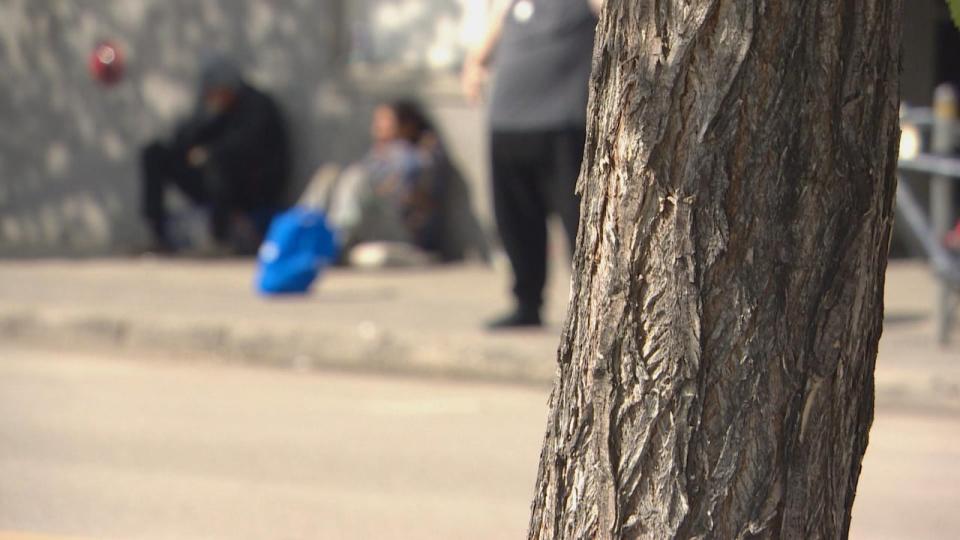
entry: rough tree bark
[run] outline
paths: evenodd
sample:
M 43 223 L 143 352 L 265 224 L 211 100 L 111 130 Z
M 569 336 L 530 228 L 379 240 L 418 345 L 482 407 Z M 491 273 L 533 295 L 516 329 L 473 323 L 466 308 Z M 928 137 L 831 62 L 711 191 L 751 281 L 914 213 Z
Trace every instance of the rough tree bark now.
M 844 538 L 873 415 L 873 374 L 882 320 L 884 275 L 891 226 L 898 132 L 900 0 L 609 0 L 600 21 L 594 59 L 586 155 L 578 188 L 583 198 L 583 221 L 575 254 L 574 291 L 564 331 L 531 518 L 530 538 Z

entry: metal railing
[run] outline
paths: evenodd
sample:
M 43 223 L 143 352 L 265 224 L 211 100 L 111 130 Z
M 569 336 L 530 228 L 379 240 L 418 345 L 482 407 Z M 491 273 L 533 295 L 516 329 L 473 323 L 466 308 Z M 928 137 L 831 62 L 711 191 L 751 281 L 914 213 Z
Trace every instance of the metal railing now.
M 936 89 L 933 109 L 903 106 L 901 110 L 901 152 L 897 171 L 919 173 L 930 182 L 930 212 L 928 216 L 907 182 L 900 178 L 896 192 L 898 217 L 905 223 L 930 261 L 938 282 L 936 297 L 936 331 L 939 344 L 948 344 L 954 324 L 954 316 L 960 304 L 960 257 L 945 247 L 943 240 L 958 218 L 954 202 L 955 190 L 960 189 L 960 158 L 953 156 L 960 140 L 960 124 L 957 117 L 957 93 L 950 85 L 942 85 Z M 923 141 L 929 133 L 930 152 L 923 152 Z

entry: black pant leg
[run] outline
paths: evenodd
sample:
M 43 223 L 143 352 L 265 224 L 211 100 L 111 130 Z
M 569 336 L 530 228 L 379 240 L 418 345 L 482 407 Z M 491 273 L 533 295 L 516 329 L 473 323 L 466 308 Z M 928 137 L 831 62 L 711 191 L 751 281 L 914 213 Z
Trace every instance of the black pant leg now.
M 547 195 L 551 211 L 558 215 L 563 225 L 568 241 L 569 254 L 574 252 L 579 225 L 580 209 L 580 199 L 576 192 L 576 187 L 582 161 L 585 141 L 585 130 L 581 128 L 569 128 L 560 130 L 552 134 L 551 147 L 553 170 L 553 174 L 548 178 Z
M 145 147 L 141 153 L 142 201 L 142 213 L 149 225 L 156 241 L 167 241 L 167 236 L 165 227 L 166 217 L 166 211 L 164 197 L 167 180 L 176 167 L 172 167 L 173 153 L 167 146 L 154 142 Z
M 210 207 L 210 233 L 218 243 L 224 243 L 229 239 L 232 215 L 237 210 L 236 193 L 236 186 L 230 183 L 230 175 L 221 164 L 214 161 L 210 161 L 202 167 L 203 183 L 207 192 L 208 203 Z
M 538 311 L 542 304 L 542 295 L 546 279 L 547 209 L 537 187 L 539 162 L 543 157 L 542 153 L 544 149 L 542 134 L 521 132 L 494 132 L 491 141 L 494 206 L 496 221 L 501 239 L 514 273 L 514 283 L 513 292 L 520 309 Z
M 189 167 L 182 152 L 161 143 L 155 142 L 145 147 L 141 154 L 141 170 L 143 182 L 142 199 L 142 211 L 157 241 L 167 241 L 165 195 L 167 185 L 177 186 L 193 203 L 202 204 L 208 203 L 209 197 L 201 171 L 197 169 Z

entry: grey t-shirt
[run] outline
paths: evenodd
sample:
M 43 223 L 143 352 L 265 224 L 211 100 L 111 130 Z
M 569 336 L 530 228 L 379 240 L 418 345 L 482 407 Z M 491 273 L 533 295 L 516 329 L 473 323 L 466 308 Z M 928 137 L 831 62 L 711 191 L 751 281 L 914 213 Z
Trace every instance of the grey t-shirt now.
M 490 110 L 490 122 L 493 130 L 508 131 L 533 130 L 584 126 L 594 37 L 597 20 L 586 0 L 515 0 L 507 13 L 502 35 L 494 57 L 494 78 Z

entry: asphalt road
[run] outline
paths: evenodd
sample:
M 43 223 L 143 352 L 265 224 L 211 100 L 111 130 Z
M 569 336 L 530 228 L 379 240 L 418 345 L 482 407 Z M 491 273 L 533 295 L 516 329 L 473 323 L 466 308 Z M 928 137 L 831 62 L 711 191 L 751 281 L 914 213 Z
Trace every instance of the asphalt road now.
M 507 539 L 524 537 L 545 415 L 547 389 L 337 374 L 306 374 L 223 365 L 31 350 L 0 345 L 0 540 L 213 538 L 270 539 Z M 902 410 L 880 404 L 864 468 L 851 531 L 854 538 L 955 538 L 960 523 L 960 412 L 940 409 Z

